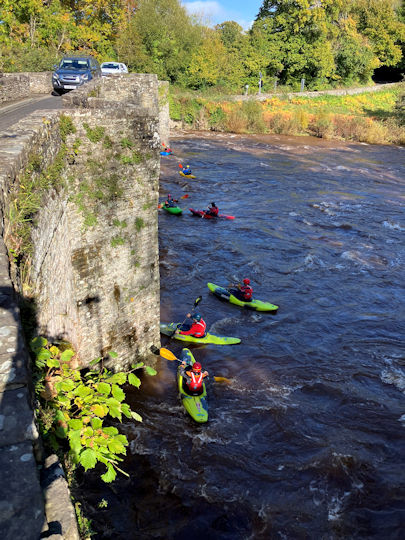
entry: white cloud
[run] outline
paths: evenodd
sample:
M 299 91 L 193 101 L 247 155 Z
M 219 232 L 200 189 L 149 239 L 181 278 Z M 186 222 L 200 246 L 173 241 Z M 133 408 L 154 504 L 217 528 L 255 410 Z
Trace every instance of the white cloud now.
M 219 2 L 209 0 L 207 1 L 202 1 L 182 2 L 187 11 L 191 14 L 200 14 L 214 16 L 217 18 L 225 15 L 225 11 Z
M 254 21 L 248 21 L 240 17 L 240 14 L 234 11 L 226 10 L 219 2 L 212 0 L 196 0 L 194 1 L 182 2 L 182 4 L 190 15 L 195 15 L 203 17 L 205 24 L 212 25 L 218 24 L 227 21 L 235 20 L 244 30 L 248 30 L 252 25 Z

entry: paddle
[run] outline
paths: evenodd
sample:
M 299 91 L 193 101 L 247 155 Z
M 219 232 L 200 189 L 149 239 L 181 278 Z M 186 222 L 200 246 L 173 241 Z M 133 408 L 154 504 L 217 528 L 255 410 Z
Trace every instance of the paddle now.
M 192 311 L 193 312 L 196 307 L 202 299 L 202 296 L 198 296 L 195 301 L 193 306 Z M 170 338 L 173 337 L 176 332 L 177 328 L 178 327 L 176 327 L 172 334 L 169 336 Z M 183 321 L 180 326 L 182 326 L 184 324 L 188 317 L 186 315 L 186 317 Z
M 182 362 L 182 360 L 178 358 L 169 350 L 165 348 L 161 348 L 159 349 L 156 347 L 152 345 L 150 349 L 154 354 L 159 355 L 163 358 L 164 358 L 170 361 L 175 361 Z M 223 377 L 215 376 L 213 377 L 216 382 L 222 382 L 231 383 L 230 379 Z
M 186 194 L 182 196 L 181 195 L 180 199 L 187 199 L 189 196 L 189 194 Z

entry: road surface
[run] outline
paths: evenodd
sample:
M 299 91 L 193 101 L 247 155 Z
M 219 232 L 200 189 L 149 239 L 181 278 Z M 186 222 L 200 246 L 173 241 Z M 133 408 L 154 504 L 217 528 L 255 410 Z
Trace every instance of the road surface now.
M 32 97 L 12 103 L 10 103 L 0 106 L 0 132 L 5 131 L 20 120 L 36 110 L 41 109 L 58 109 L 62 108 L 62 100 L 60 96 L 41 95 L 39 96 Z

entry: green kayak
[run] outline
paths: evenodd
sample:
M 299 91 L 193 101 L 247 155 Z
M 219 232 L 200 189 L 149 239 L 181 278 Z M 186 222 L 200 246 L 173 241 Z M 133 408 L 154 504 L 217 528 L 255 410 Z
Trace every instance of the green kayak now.
M 182 210 L 180 207 L 176 206 L 171 207 L 164 204 L 162 207 L 165 211 L 171 214 L 178 215 L 182 214 Z
M 255 310 L 264 312 L 277 311 L 279 306 L 266 302 L 261 301 L 253 298 L 250 302 L 245 302 L 240 300 L 235 296 L 227 289 L 214 284 L 209 282 L 207 286 L 212 293 L 219 298 L 226 300 L 233 304 Z
M 160 332 L 163 334 L 181 341 L 185 341 L 195 343 L 211 344 L 222 345 L 229 345 L 238 344 L 242 341 L 238 338 L 219 336 L 207 332 L 203 338 L 197 338 L 190 335 L 174 334 L 173 333 L 177 326 L 182 323 L 175 323 L 160 323 Z
M 208 418 L 208 412 L 207 395 L 205 383 L 203 383 L 203 390 L 201 394 L 197 395 L 191 395 L 184 379 L 181 374 L 181 366 L 179 365 L 177 372 L 177 380 L 180 397 L 183 405 L 186 410 L 195 421 L 201 423 L 207 422 Z M 180 356 L 180 359 L 190 365 L 194 364 L 195 360 L 190 350 L 184 347 Z

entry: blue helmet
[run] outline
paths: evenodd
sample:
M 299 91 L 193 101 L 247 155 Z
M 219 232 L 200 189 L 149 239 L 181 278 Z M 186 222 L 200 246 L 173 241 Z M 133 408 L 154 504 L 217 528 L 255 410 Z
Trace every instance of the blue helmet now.
M 195 313 L 193 317 L 193 319 L 197 321 L 198 322 L 200 321 L 202 317 L 201 316 L 199 313 Z

